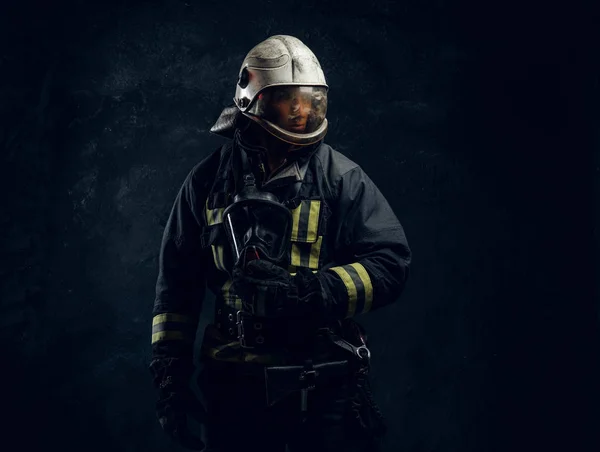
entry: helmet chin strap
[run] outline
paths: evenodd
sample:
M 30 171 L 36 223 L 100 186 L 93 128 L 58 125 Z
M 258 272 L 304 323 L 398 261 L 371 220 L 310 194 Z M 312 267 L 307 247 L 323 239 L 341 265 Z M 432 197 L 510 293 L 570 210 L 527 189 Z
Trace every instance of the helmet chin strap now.
M 258 127 L 264 131 L 262 133 L 268 154 L 278 160 L 283 160 L 288 153 L 292 151 L 300 148 L 301 147 L 283 141 L 269 133 L 260 127 Z
M 275 136 L 267 131 L 256 122 L 250 121 L 250 127 L 247 129 L 254 138 L 259 146 L 264 147 L 267 151 L 276 155 L 284 155 L 290 151 L 301 147 L 284 141 Z
M 279 139 L 268 132 L 255 122 L 251 122 L 251 126 L 248 128 L 251 138 L 255 141 L 257 145 L 265 149 L 266 155 L 269 165 L 269 172 L 272 168 L 270 167 L 275 167 L 282 163 L 288 153 L 301 148 L 301 146 L 293 145 Z

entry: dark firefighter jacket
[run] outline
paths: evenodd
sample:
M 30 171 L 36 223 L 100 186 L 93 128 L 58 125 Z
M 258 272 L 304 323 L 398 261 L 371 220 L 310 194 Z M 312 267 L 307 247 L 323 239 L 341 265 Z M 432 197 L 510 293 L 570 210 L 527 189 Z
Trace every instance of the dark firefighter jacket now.
M 236 179 L 239 175 L 235 159 L 240 147 L 245 148 L 262 189 L 276 194 L 292 211 L 293 229 L 289 249 L 292 274 L 301 266 L 326 276 L 322 280 L 336 296 L 331 305 L 330 318 L 340 320 L 354 317 L 394 302 L 399 296 L 407 279 L 411 253 L 402 227 L 387 201 L 372 181 L 357 164 L 322 142 L 291 154 L 284 168 L 266 177 L 260 149 L 245 143 L 238 130 L 233 139 L 204 159 L 191 170 L 177 196 L 165 229 L 159 257 L 159 271 L 153 315 L 152 341 L 154 358 L 191 358 L 200 313 L 206 288 L 216 295 L 214 319 L 205 330 L 201 351 L 203 356 L 218 360 L 233 361 L 271 362 L 277 359 L 276 354 L 241 348 L 237 338 L 236 313 L 241 307 L 241 301 L 231 289 L 231 257 L 222 221 L 223 211 L 233 199 Z

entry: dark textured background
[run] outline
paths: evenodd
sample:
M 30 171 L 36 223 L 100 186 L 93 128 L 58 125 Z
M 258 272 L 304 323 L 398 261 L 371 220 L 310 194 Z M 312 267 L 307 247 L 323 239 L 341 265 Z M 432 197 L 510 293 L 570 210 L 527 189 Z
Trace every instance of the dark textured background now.
M 303 2 L 249 1 L 72 2 L 3 2 L 0 14 L 0 101 L 2 281 L 2 401 L 3 450 L 152 451 L 174 450 L 154 419 L 154 394 L 147 369 L 156 260 L 162 230 L 177 189 L 192 166 L 223 141 L 207 132 L 223 107 L 230 104 L 240 63 L 250 47 L 272 34 L 293 34 L 306 42 L 320 59 L 331 88 L 327 142 L 362 165 L 386 195 L 404 225 L 414 254 L 413 272 L 401 302 L 363 319 L 373 339 L 375 393 L 391 426 L 387 451 L 600 451 L 598 311 L 592 297 L 599 268 L 592 265 L 592 254 L 599 249 L 598 233 L 593 241 L 592 219 L 600 219 L 591 181 L 597 195 L 600 155 L 588 153 L 592 142 L 598 143 L 597 114 L 598 76 L 588 57 L 597 57 L 587 13 L 522 3 L 497 6 L 438 1 Z

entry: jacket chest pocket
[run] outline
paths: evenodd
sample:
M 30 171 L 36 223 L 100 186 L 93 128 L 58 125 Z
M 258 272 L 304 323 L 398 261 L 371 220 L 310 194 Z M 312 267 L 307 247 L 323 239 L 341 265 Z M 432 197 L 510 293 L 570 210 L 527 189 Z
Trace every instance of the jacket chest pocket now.
M 223 224 L 223 213 L 226 208 L 219 208 L 209 209 L 207 204 L 205 211 L 207 227 L 204 228 L 201 241 L 204 248 L 211 247 L 215 266 L 219 271 L 226 271 L 230 264 L 230 259 L 227 239 Z
M 309 199 L 307 200 L 302 200 L 298 206 L 291 211 L 292 215 L 292 228 L 290 254 L 291 259 L 290 262 L 291 266 L 290 271 L 294 272 L 297 267 L 303 267 L 315 270 L 319 269 L 323 260 L 322 249 L 325 227 L 327 207 L 320 199 Z

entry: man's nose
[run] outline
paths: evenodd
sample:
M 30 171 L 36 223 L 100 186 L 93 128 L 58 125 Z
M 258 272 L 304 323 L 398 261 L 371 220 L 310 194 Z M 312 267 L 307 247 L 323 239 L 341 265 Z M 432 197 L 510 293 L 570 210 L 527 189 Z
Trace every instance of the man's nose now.
M 297 98 L 292 101 L 292 111 L 298 111 L 300 108 L 300 103 Z

